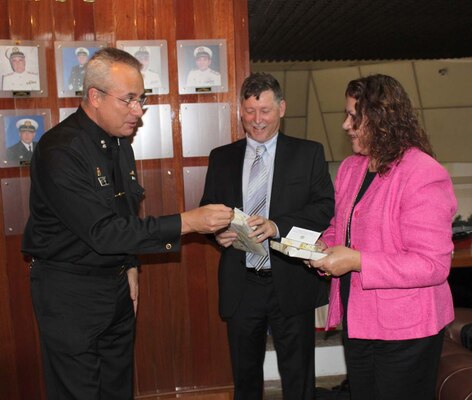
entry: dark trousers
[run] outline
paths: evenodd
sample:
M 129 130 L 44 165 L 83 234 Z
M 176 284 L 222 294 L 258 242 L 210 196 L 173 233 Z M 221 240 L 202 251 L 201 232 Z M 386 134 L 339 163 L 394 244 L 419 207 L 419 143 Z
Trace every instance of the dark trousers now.
M 279 372 L 281 377 L 284 400 L 314 400 L 314 310 L 292 316 L 286 317 L 281 313 L 271 277 L 261 277 L 247 273 L 245 290 L 240 304 L 235 314 L 227 321 L 227 325 L 231 356 L 234 384 L 234 400 L 261 400 L 263 396 L 264 384 L 263 369 L 266 347 L 267 331 L 269 326 L 272 335 L 277 357 Z
M 343 335 L 348 377 L 352 400 L 433 400 L 435 396 L 435 389 L 437 373 L 445 330 L 441 330 L 437 335 L 418 339 L 392 341 L 352 339 L 347 338 L 346 331 Z
M 35 261 L 30 274 L 32 299 L 39 328 L 47 394 L 49 400 L 129 400 L 133 399 L 132 378 L 132 368 L 135 319 L 126 272 L 103 276 L 81 275 L 50 268 Z

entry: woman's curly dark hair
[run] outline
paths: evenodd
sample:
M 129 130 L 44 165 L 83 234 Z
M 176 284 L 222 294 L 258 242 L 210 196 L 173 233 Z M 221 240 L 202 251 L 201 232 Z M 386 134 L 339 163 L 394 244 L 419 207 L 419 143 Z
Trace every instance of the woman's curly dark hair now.
M 353 97 L 356 101 L 355 108 L 356 112 L 353 129 L 358 129 L 362 122 L 366 134 L 360 139 L 362 143 L 369 151 L 369 156 L 377 162 L 377 170 L 380 175 L 387 173 L 392 165 L 399 162 L 407 149 L 415 147 L 434 157 L 430 142 L 425 132 L 420 126 L 417 114 L 405 90 L 397 80 L 389 76 L 378 74 L 354 80 L 349 83 L 345 93 L 346 97 Z

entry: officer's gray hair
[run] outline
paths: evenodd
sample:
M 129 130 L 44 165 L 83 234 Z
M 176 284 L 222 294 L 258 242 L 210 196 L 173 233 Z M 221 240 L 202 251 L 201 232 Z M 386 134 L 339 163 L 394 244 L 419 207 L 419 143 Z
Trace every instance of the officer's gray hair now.
M 88 102 L 88 93 L 90 88 L 98 88 L 107 91 L 110 89 L 109 75 L 111 66 L 115 63 L 122 63 L 134 68 L 140 73 L 142 65 L 134 56 L 122 50 L 110 47 L 108 47 L 100 50 L 95 53 L 86 64 L 83 86 L 83 100 Z

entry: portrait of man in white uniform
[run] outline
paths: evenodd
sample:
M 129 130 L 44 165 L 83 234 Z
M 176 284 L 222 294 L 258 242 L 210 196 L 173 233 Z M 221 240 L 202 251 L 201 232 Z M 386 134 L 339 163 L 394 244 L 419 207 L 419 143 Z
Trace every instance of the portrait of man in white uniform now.
M 221 73 L 209 67 L 212 65 L 213 52 L 208 46 L 197 46 L 193 53 L 195 60 L 195 67 L 189 72 L 187 77 L 186 86 L 191 87 L 204 87 L 221 86 Z
M 150 65 L 151 62 L 150 57 L 150 52 L 147 47 L 142 46 L 132 55 L 141 62 L 142 66 L 141 72 L 143 77 L 145 89 L 149 89 L 158 88 L 162 86 L 161 79 L 159 73 L 155 69 L 155 67 Z
M 37 68 L 38 61 L 37 56 L 37 50 L 35 47 L 25 46 L 2 46 L 1 50 L 0 50 L 8 61 L 9 68 L 2 67 L 1 88 L 2 91 L 40 91 L 40 77 Z M 36 59 L 34 59 L 34 54 L 36 54 Z M 32 59 L 29 58 L 33 55 Z

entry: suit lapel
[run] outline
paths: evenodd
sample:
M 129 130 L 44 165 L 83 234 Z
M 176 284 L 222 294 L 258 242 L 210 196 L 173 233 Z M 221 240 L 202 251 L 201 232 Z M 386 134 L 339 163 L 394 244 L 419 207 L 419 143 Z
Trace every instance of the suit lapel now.
M 271 196 L 269 212 L 269 216 L 272 215 L 274 207 L 278 202 L 278 198 L 280 194 L 284 190 L 285 180 L 284 178 L 285 176 L 284 170 L 290 165 L 290 160 L 292 156 L 290 146 L 285 135 L 281 132 L 279 132 L 276 149 L 274 162 L 273 181 L 272 180 Z
M 235 195 L 236 207 L 243 209 L 244 204 L 243 203 L 243 170 L 245 154 L 247 142 L 245 139 L 235 142 L 236 151 L 228 153 L 234 156 L 234 158 L 231 163 L 231 180 L 234 176 L 234 183 L 239 183 L 233 186 L 237 187 Z

